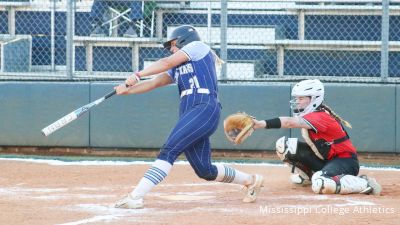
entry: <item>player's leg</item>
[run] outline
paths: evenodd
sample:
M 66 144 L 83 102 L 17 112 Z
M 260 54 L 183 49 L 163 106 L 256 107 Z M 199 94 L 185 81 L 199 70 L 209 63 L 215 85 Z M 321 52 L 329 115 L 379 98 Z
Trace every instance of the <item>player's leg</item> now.
M 209 181 L 214 181 L 228 183 L 233 183 L 243 185 L 247 188 L 247 193 L 243 201 L 246 202 L 252 202 L 256 201 L 257 196 L 263 184 L 263 176 L 255 174 L 253 175 L 248 174 L 241 171 L 233 168 L 226 165 L 218 164 L 211 164 L 211 151 L 209 139 L 208 137 L 192 146 L 184 152 L 187 158 L 195 172 L 199 177 Z
M 185 113 L 181 117 L 172 131 L 163 147 L 162 147 L 158 158 L 173 163 L 179 155 L 187 149 L 191 148 L 192 146 L 210 136 L 214 133 L 218 126 L 220 115 L 220 106 L 216 104 L 214 105 L 209 105 L 196 107 Z
M 172 167 L 172 164 L 166 161 L 157 159 L 152 165 L 146 172 L 136 187 L 132 192 L 122 199 L 120 201 L 116 202 L 114 207 L 119 208 L 127 208 L 132 209 L 143 208 L 144 205 L 143 200 L 144 196 L 154 187 L 164 179 L 169 173 Z
M 276 141 L 276 151 L 279 158 L 284 162 L 288 164 L 290 168 L 292 173 L 291 177 L 291 181 L 296 184 L 311 184 L 311 177 L 314 172 L 322 169 L 326 162 L 318 158 L 310 148 L 307 143 L 303 142 L 299 142 L 297 138 L 290 138 L 282 137 Z
M 357 159 L 355 155 L 351 158 L 335 158 L 328 162 L 324 168 L 320 171 L 316 172 L 312 177 L 312 189 L 315 193 L 324 194 L 345 194 L 358 193 L 379 195 L 381 190 L 380 186 L 375 179 L 364 176 L 357 176 L 359 169 L 359 164 Z
M 207 137 L 189 148 L 184 152 L 187 159 L 197 175 L 199 177 L 208 181 L 215 181 L 227 183 L 234 183 L 238 184 L 247 185 L 251 183 L 252 179 L 251 175 L 242 172 L 230 167 L 221 165 L 213 165 L 211 162 L 211 154 L 210 143 Z
M 143 207 L 143 197 L 155 186 L 163 180 L 169 173 L 172 166 L 176 159 L 184 150 L 189 148 L 204 137 L 208 137 L 210 135 L 216 130 L 218 123 L 220 109 L 219 106 L 211 106 L 203 108 L 194 108 L 180 118 L 168 138 L 166 142 L 161 149 L 157 159 L 144 175 L 134 190 L 125 198 L 115 204 L 115 207 L 120 208 L 139 208 Z M 203 122 L 208 120 L 208 124 Z M 209 118 L 214 118 L 213 120 L 209 120 Z

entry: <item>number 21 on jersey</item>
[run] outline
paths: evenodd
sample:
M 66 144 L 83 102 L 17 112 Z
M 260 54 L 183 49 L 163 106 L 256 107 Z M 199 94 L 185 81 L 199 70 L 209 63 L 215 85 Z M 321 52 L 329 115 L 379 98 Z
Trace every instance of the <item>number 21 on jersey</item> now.
M 191 89 L 197 88 L 195 89 L 200 89 L 200 86 L 198 80 L 196 76 L 193 76 L 193 77 L 189 79 L 190 86 L 190 90 Z

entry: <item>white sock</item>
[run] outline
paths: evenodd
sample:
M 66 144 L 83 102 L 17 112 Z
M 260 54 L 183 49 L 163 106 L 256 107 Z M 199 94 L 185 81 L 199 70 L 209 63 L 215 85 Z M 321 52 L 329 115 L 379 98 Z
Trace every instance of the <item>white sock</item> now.
M 248 184 L 252 183 L 252 179 L 253 179 L 251 175 L 227 166 L 219 164 L 214 164 L 217 168 L 218 172 L 217 177 L 215 181 L 227 183 L 232 183 L 244 185 L 248 185 Z
M 147 193 L 151 191 L 151 189 L 163 180 L 169 173 L 172 167 L 172 166 L 169 162 L 162 160 L 157 159 L 147 171 L 136 187 L 131 193 L 132 196 L 137 197 L 144 197 Z

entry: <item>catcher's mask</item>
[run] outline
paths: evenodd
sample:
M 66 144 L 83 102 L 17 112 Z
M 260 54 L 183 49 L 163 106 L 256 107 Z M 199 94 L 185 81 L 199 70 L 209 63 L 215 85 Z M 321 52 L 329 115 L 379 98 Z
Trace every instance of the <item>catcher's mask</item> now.
M 316 110 L 322 103 L 324 99 L 324 87 L 320 80 L 316 79 L 312 80 L 304 80 L 298 83 L 293 87 L 291 95 L 294 97 L 290 102 L 290 106 L 293 112 L 294 117 L 295 116 L 303 116 L 307 114 Z M 311 98 L 310 102 L 307 106 L 303 107 L 299 107 L 299 106 L 296 100 L 296 97 L 303 97 L 301 96 L 309 97 Z
M 186 45 L 194 41 L 201 41 L 200 37 L 198 33 L 194 27 L 189 25 L 184 25 L 177 27 L 169 36 L 167 41 L 163 43 L 164 48 L 170 51 L 171 47 L 171 42 L 175 40 L 176 40 L 176 47 L 180 49 Z

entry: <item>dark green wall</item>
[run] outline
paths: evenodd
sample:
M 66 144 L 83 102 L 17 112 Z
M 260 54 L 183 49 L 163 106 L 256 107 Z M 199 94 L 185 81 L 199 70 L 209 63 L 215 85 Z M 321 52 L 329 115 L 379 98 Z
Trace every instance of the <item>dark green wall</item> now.
M 71 124 L 65 129 L 60 130 L 49 138 L 42 136 L 41 129 L 73 110 L 85 104 L 89 101 L 89 83 L 46 83 L 36 82 L 32 83 L 18 82 L 1 82 L 0 87 L 0 130 L 1 128 L 0 143 L 1 146 L 9 145 L 18 146 L 89 146 L 89 119 L 88 115 L 83 116 L 79 121 Z
M 179 100 L 177 88 L 173 85 L 161 88 L 145 94 L 124 96 L 115 96 L 104 102 L 82 117 L 47 137 L 41 135 L 41 129 L 75 109 L 108 93 L 116 83 L 98 82 L 89 83 L 63 82 L 1 82 L 0 87 L 0 127 L 1 131 L 0 140 L 0 146 L 53 146 L 125 148 L 160 148 L 177 120 Z M 347 129 L 354 143 L 360 152 L 399 152 L 400 146 L 400 86 L 392 85 L 366 84 L 331 84 L 326 85 L 326 102 L 337 113 L 353 125 L 353 129 Z M 299 130 L 280 129 L 260 130 L 254 133 L 243 145 L 234 146 L 226 140 L 222 127 L 222 121 L 227 115 L 240 111 L 244 111 L 260 119 L 266 119 L 278 116 L 290 116 L 289 102 L 292 83 L 266 83 L 262 84 L 221 84 L 219 97 L 223 107 L 220 126 L 211 139 L 213 149 L 274 150 L 275 142 L 281 135 L 300 137 Z

